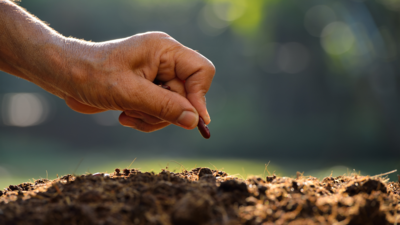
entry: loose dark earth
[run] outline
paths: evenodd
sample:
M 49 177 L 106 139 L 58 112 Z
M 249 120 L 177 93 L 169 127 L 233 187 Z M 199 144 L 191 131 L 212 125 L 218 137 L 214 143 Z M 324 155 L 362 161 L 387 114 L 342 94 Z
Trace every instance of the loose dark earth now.
M 197 168 L 190 171 L 176 173 L 164 170 L 158 174 L 139 171 L 135 169 L 116 170 L 114 174 L 97 174 L 77 176 L 67 175 L 54 180 L 41 179 L 31 183 L 12 185 L 0 192 L 0 224 L 149 224 L 160 225 L 241 224 L 370 224 L 397 224 L 400 220 L 400 182 L 390 182 L 381 176 L 370 177 L 353 174 L 348 176 L 326 177 L 321 181 L 313 177 L 304 177 L 299 172 L 295 178 L 270 176 L 264 178 L 254 177 L 244 180 L 230 176 L 224 172 L 205 168 Z

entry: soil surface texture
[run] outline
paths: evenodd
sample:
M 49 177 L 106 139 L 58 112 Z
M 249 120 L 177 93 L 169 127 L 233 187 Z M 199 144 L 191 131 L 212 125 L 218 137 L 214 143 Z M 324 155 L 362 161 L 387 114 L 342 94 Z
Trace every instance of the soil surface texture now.
M 163 170 L 157 174 L 153 172 L 141 172 L 136 169 L 118 169 L 112 174 L 97 173 L 78 176 L 68 175 L 53 180 L 41 179 L 31 183 L 12 185 L 0 191 L 0 224 L 69 224 L 123 224 L 182 225 L 222 224 L 226 225 L 243 224 L 249 225 L 258 224 L 367 224 L 397 224 L 400 220 L 400 182 L 390 182 L 382 176 L 361 176 L 356 174 L 334 177 L 327 177 L 322 180 L 312 177 L 306 177 L 299 173 L 294 177 L 278 177 L 274 175 L 265 177 L 251 177 L 245 180 L 230 176 L 226 172 L 202 168 L 197 168 L 179 173 Z

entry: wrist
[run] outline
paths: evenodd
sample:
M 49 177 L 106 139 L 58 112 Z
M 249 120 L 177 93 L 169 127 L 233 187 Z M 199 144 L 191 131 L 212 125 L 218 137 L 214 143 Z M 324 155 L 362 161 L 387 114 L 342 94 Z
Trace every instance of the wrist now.
M 59 64 L 56 68 L 61 68 L 59 80 L 63 83 L 61 85 L 70 95 L 74 95 L 73 91 L 77 89 L 77 85 L 85 83 L 90 75 L 88 74 L 94 74 L 93 70 L 95 62 L 95 43 L 87 42 L 79 40 L 72 38 L 63 38 L 61 45 L 61 51 Z

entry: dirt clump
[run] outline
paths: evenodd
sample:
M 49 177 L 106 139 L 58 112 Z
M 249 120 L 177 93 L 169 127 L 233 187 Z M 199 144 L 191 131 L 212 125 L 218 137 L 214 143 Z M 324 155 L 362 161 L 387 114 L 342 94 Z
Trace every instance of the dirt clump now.
M 386 187 L 381 181 L 368 178 L 364 178 L 359 180 L 351 181 L 347 187 L 345 192 L 349 194 L 351 196 L 353 196 L 360 193 L 366 193 L 371 194 L 373 190 L 374 191 L 380 191 L 383 193 L 387 193 L 387 189 Z
M 207 175 L 213 175 L 213 173 L 211 169 L 207 168 L 201 168 L 198 173 L 198 177 L 199 179 L 204 176 Z
M 231 176 L 224 172 L 207 168 L 196 168 L 189 171 L 175 172 L 164 169 L 159 173 L 141 171 L 137 169 L 127 169 L 121 170 L 117 168 L 114 173 L 97 173 L 78 176 L 66 175 L 54 180 L 41 179 L 34 182 L 11 185 L 0 192 L 0 224 L 129 224 L 174 225 L 189 224 L 198 225 L 273 224 L 392 224 L 400 223 L 400 182 L 391 182 L 380 176 L 373 177 L 356 175 L 327 177 L 321 181 L 313 177 L 308 177 L 298 174 L 294 178 L 277 176 L 259 177 L 250 177 L 246 180 Z
M 197 225 L 206 224 L 212 219 L 213 215 L 212 209 L 213 209 L 212 205 L 214 204 L 213 199 L 208 195 L 202 195 L 195 193 L 188 193 L 183 196 L 180 200 L 176 202 L 172 209 L 172 215 L 171 220 L 172 224 L 179 225 L 183 225 L 190 224 Z

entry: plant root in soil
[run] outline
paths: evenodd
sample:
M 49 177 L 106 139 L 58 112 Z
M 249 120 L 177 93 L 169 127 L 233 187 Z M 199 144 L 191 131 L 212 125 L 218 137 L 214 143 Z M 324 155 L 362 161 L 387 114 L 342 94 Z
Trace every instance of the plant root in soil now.
M 397 224 L 400 220 L 400 182 L 390 182 L 382 176 L 371 177 L 354 174 L 346 176 L 327 177 L 322 180 L 312 177 L 306 177 L 299 173 L 295 178 L 272 176 L 264 177 L 251 177 L 245 180 L 230 176 L 226 172 L 205 168 L 197 168 L 179 173 L 163 170 L 157 174 L 153 172 L 142 172 L 136 169 L 116 169 L 114 174 L 100 173 L 77 176 L 67 175 L 53 180 L 41 179 L 31 183 L 12 185 L 0 192 L 0 224 L 150 224 L 159 225 L 244 224 L 248 225 L 259 224 L 378 224 Z

